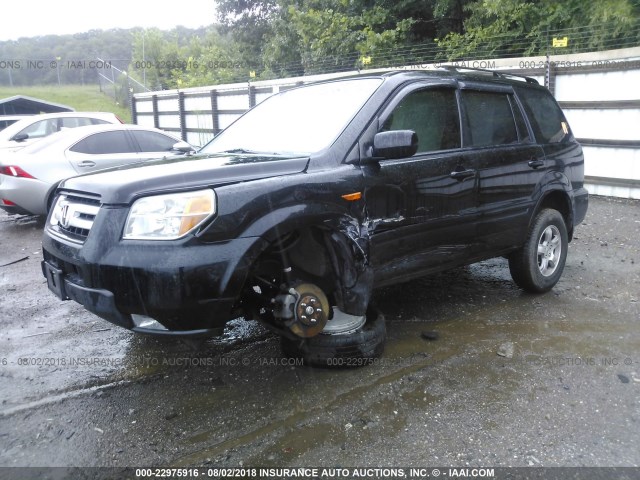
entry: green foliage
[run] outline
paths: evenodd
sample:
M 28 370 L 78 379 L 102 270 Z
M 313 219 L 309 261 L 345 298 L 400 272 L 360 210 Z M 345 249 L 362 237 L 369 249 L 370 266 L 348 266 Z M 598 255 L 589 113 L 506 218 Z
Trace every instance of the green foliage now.
M 436 41 L 444 50 L 444 57 L 448 59 L 500 56 L 521 56 L 545 54 L 550 47 L 549 31 L 553 35 L 566 35 L 569 40 L 569 47 L 562 52 L 595 50 L 605 48 L 615 40 L 620 39 L 630 32 L 638 21 L 640 10 L 638 0 L 607 0 L 586 4 L 580 0 L 531 0 L 524 2 L 516 0 L 478 0 L 465 6 L 467 17 L 464 23 L 464 32 L 451 32 Z
M 272 0 L 261 2 L 248 2 L 240 0 L 224 0 L 218 3 L 221 19 L 237 41 L 247 50 L 260 53 L 253 56 L 253 64 L 260 72 L 259 77 L 297 75 L 379 65 L 384 52 L 418 42 L 427 42 L 432 40 L 438 32 L 462 28 L 462 6 L 470 0 L 404 0 L 398 1 L 380 0 Z

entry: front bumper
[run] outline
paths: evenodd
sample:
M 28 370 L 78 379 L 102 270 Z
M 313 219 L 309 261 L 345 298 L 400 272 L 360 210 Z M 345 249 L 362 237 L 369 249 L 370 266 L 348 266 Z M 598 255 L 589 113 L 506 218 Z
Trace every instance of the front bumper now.
M 74 300 L 96 315 L 114 324 L 137 332 L 159 335 L 202 336 L 220 333 L 226 322 L 238 316 L 234 311 L 253 258 L 252 252 L 260 250 L 263 240 L 254 237 L 234 239 L 234 241 L 204 244 L 194 237 L 168 242 L 124 241 L 111 235 L 115 229 L 97 229 L 97 223 L 90 233 L 101 232 L 99 236 L 90 234 L 83 246 L 46 233 L 43 238 L 43 256 L 42 269 L 51 290 L 60 298 Z M 137 326 L 132 315 L 148 317 L 159 322 L 166 330 L 148 329 Z
M 88 288 L 77 284 L 68 278 L 60 277 L 53 282 L 61 279 L 61 283 L 52 283 L 51 275 L 61 271 L 45 261 L 41 262 L 43 272 L 48 281 L 50 289 L 63 300 L 72 300 L 84 306 L 87 310 L 104 319 L 118 326 L 129 329 L 137 333 L 165 336 L 194 337 L 208 337 L 222 334 L 223 327 L 204 328 L 192 330 L 161 330 L 136 326 L 131 315 L 120 312 L 116 305 L 113 293 L 106 290 Z

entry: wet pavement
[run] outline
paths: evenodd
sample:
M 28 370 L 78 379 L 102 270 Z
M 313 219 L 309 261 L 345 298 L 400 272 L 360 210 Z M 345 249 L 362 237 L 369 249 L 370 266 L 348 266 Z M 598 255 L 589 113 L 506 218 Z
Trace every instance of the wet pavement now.
M 222 337 L 207 341 L 199 351 L 186 344 L 134 335 L 95 317 L 73 302 L 60 302 L 48 291 L 40 270 L 42 218 L 0 216 L 0 466 L 213 466 L 217 467 L 350 466 L 640 466 L 640 202 L 592 197 L 588 216 L 571 243 L 564 276 L 554 290 L 544 295 L 525 294 L 511 283 L 506 260 L 496 259 L 376 292 L 375 301 L 387 318 L 388 341 L 383 357 L 361 368 L 336 370 L 305 367 L 281 356 L 278 339 L 255 322 L 233 321 Z

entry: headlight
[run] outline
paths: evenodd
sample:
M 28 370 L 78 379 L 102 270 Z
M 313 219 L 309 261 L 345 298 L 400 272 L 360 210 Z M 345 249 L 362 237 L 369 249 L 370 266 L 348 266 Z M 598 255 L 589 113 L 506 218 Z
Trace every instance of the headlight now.
M 144 197 L 134 202 L 129 213 L 125 226 L 123 239 L 152 240 L 171 240 L 179 238 L 198 227 L 210 216 L 216 212 L 215 195 L 211 189 L 191 192 Z

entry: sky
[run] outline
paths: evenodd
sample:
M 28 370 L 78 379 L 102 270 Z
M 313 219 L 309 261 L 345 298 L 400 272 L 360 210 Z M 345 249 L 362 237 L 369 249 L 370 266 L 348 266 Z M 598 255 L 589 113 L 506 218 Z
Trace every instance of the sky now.
M 182 0 L 175 2 L 144 0 L 29 0 L 24 2 L 15 0 L 1 2 L 0 11 L 3 21 L 0 30 L 0 41 L 9 40 L 17 40 L 21 37 L 32 37 L 51 34 L 63 35 L 84 32 L 95 29 L 107 30 L 112 28 L 153 27 L 168 30 L 179 25 L 191 28 L 209 25 L 215 22 L 215 0 Z

